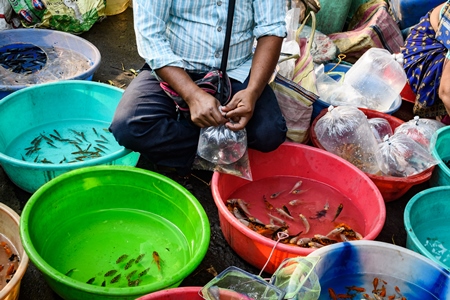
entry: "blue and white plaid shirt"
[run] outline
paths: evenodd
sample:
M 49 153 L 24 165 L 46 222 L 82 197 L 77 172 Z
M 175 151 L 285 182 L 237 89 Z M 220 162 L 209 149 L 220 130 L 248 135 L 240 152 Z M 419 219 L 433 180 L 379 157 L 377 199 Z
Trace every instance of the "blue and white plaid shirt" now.
M 153 70 L 166 66 L 174 66 L 183 68 L 188 71 L 199 72 L 206 72 L 220 67 L 225 36 L 228 7 L 228 0 L 134 0 L 133 5 L 135 32 L 139 54 L 149 65 Z M 268 35 L 286 37 L 285 14 L 285 1 L 279 0 L 236 0 L 232 33 L 227 66 L 227 72 L 230 77 L 243 82 L 248 75 L 251 66 L 253 39 Z

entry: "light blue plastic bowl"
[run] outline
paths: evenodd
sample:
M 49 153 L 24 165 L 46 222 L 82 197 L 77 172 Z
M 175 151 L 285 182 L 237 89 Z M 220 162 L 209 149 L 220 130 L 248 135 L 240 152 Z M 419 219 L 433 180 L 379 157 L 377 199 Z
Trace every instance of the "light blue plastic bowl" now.
M 430 179 L 430 187 L 443 186 L 450 186 L 450 168 L 444 163 L 450 161 L 450 149 L 449 145 L 450 141 L 450 126 L 445 126 L 436 131 L 436 141 L 432 149 L 432 153 L 434 157 L 438 160 L 438 163 L 434 169 L 433 173 Z
M 450 186 L 441 186 L 427 189 L 416 194 L 408 203 L 404 211 L 404 223 L 407 235 L 406 247 L 414 251 L 423 255 L 439 264 L 444 268 L 450 270 L 450 226 L 448 220 L 450 209 L 449 203 L 450 199 Z
M 20 29 L 16 29 L 0 30 L 0 47 L 6 46 L 12 44 L 23 43 L 32 44 L 39 47 L 56 47 L 70 50 L 82 55 L 88 59 L 90 63 L 90 68 L 66 80 L 92 80 L 94 74 L 101 62 L 101 56 L 99 50 L 90 42 L 78 36 L 68 33 L 60 31 L 47 29 L 24 28 Z M 11 93 L 26 87 L 25 85 L 6 85 L 0 84 L 0 100 Z
M 30 142 L 30 136 L 36 136 L 46 128 L 55 128 L 59 132 L 67 131 L 66 127 L 73 128 L 86 128 L 90 130 L 93 124 L 101 124 L 105 131 L 112 120 L 116 108 L 124 91 L 114 86 L 96 82 L 81 80 L 67 80 L 26 87 L 5 97 L 0 103 L 0 163 L 6 173 L 13 183 L 27 192 L 33 193 L 41 186 L 55 177 L 68 171 L 84 167 L 98 165 L 123 165 L 136 166 L 139 158 L 139 153 L 133 152 L 117 144 L 111 133 L 103 131 L 103 135 L 109 140 L 108 149 L 99 157 L 68 163 L 60 163 L 59 159 L 53 163 L 42 163 L 40 159 L 48 157 L 49 147 L 42 142 L 43 146 L 33 157 L 39 155 L 39 160 L 36 162 L 25 155 L 20 155 L 17 150 L 13 150 L 15 145 L 19 145 L 22 152 L 26 146 L 24 141 Z M 61 157 L 69 157 L 71 153 L 65 153 L 62 149 Z M 56 133 L 46 131 L 47 135 Z
M 333 298 L 329 296 L 331 288 L 337 294 L 347 294 L 349 291 L 348 287 L 354 287 L 365 288 L 364 292 L 351 291 L 352 299 L 366 299 L 362 294 L 366 293 L 374 299 L 372 293 L 375 278 L 379 279 L 377 289 L 381 289 L 384 284 L 386 291 L 386 297 L 395 295 L 397 300 L 401 298 L 394 289 L 397 285 L 404 297 L 409 300 L 437 300 L 450 299 L 450 273 L 435 262 L 415 252 L 403 247 L 378 241 L 359 240 L 355 241 L 338 243 L 319 248 L 307 256 L 309 257 L 316 256 L 321 257 L 314 269 L 321 285 L 321 294 L 318 300 L 325 300 Z

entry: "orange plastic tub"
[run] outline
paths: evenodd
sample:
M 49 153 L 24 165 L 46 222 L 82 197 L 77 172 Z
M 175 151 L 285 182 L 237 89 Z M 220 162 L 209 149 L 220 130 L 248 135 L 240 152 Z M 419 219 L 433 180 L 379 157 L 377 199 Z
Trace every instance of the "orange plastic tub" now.
M 295 219 L 289 228 L 290 232 L 299 233 L 294 227 L 301 224 L 295 209 L 300 210 L 308 219 L 311 224 L 311 230 L 307 233 L 303 230 L 302 238 L 314 233 L 312 215 L 316 212 L 316 208 L 309 210 L 306 206 L 306 202 L 311 200 L 322 208 L 323 204 L 329 201 L 329 211 L 325 218 L 321 219 L 321 223 L 334 227 L 333 217 L 336 211 L 335 198 L 329 197 L 323 193 L 323 189 L 332 189 L 337 192 L 332 196 L 343 197 L 347 201 L 337 222 L 343 222 L 347 217 L 355 222 L 362 224 L 360 234 L 367 240 L 374 240 L 380 232 L 384 224 L 386 216 L 384 200 L 375 184 L 359 169 L 347 161 L 327 151 L 310 146 L 285 141 L 277 150 L 267 153 L 263 153 L 252 149 L 248 151 L 253 180 L 252 182 L 232 175 L 215 172 L 212 179 L 211 187 L 213 198 L 218 209 L 221 229 L 227 242 L 238 255 L 255 267 L 261 269 L 267 264 L 264 271 L 273 274 L 284 259 L 293 257 L 306 256 L 318 248 L 306 248 L 295 245 L 278 243 L 270 258 L 270 254 L 276 243 L 273 239 L 264 236 L 249 228 L 239 221 L 228 209 L 226 205 L 227 200 L 233 198 L 240 191 L 250 191 L 250 195 L 242 198 L 247 202 L 251 213 L 255 212 L 254 216 L 266 224 L 268 218 L 266 209 L 263 202 L 264 196 L 276 207 L 281 207 L 285 198 L 289 196 L 297 197 L 305 201 L 301 204 L 290 208 Z M 301 188 L 307 190 L 307 194 L 292 195 L 286 187 L 293 187 L 287 180 L 296 180 L 303 177 L 303 184 Z M 275 199 L 271 197 L 272 190 L 287 190 Z M 257 184 L 267 184 L 258 189 L 252 189 Z M 312 187 L 313 183 L 317 185 L 317 189 L 309 189 L 308 184 Z M 272 184 L 274 180 L 278 180 L 271 189 L 268 183 Z M 261 211 L 256 211 L 257 207 L 261 207 Z M 351 211 L 350 207 L 356 208 Z
M 367 176 L 373 181 L 380 191 L 383 197 L 385 202 L 396 200 L 402 196 L 413 186 L 429 180 L 432 174 L 434 166 L 418 174 L 412 176 L 404 177 L 380 176 L 366 173 Z M 405 121 L 403 121 L 390 115 L 370 109 L 359 108 L 369 118 L 375 118 L 377 117 L 386 119 L 389 123 L 393 131 L 394 130 Z M 318 140 L 314 129 L 317 122 L 321 117 L 327 113 L 327 109 L 324 109 L 314 120 L 310 128 L 311 143 L 317 148 L 324 149 Z

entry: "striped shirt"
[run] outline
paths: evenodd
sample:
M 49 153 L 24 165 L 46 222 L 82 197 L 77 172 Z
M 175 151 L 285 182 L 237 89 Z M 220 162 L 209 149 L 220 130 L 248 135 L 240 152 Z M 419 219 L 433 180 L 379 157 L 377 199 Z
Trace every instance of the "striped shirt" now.
M 228 5 L 228 0 L 134 0 L 133 6 L 135 31 L 138 51 L 140 56 L 147 62 L 152 69 L 156 69 L 166 66 L 176 66 L 191 72 L 197 72 L 201 73 L 220 68 L 222 54 L 225 37 Z M 227 72 L 230 77 L 243 82 L 248 75 L 251 66 L 253 42 L 255 38 L 268 35 L 282 37 L 286 37 L 285 14 L 285 1 L 279 0 L 236 0 L 231 40 L 227 65 Z

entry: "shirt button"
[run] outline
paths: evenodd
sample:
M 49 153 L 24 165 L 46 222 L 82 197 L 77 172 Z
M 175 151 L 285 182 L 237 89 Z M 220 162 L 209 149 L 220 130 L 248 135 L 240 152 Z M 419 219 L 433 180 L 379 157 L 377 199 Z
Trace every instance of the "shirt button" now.
M 215 53 L 215 57 L 218 58 L 220 56 L 219 53 Z
M 218 1 L 217 4 L 219 6 L 221 6 L 222 5 L 222 1 Z
M 222 31 L 222 27 L 219 26 L 217 29 L 218 32 L 221 32 Z

